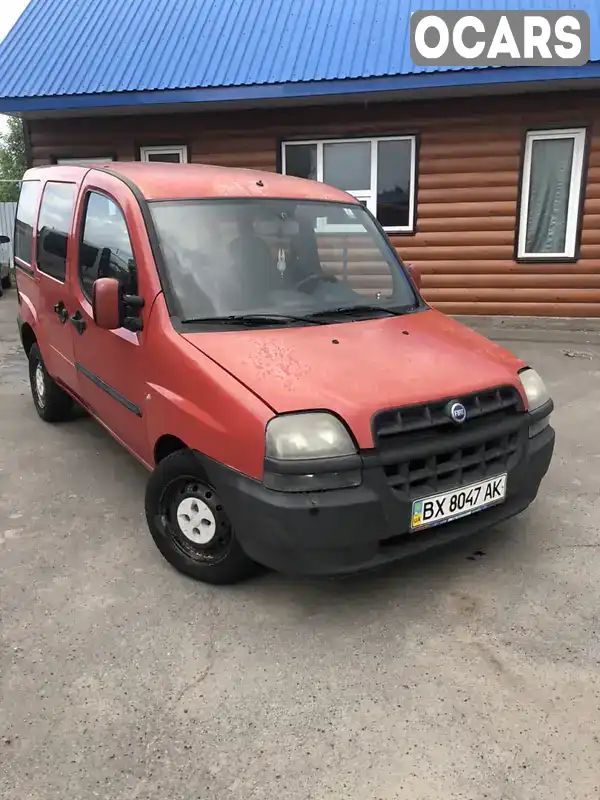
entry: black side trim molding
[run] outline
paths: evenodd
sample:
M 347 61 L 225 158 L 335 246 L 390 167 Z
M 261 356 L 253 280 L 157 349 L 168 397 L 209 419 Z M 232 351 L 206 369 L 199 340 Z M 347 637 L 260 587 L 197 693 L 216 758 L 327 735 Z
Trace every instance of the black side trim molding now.
M 35 274 L 33 269 L 30 267 L 20 263 L 18 263 L 15 261 L 14 265 L 16 269 L 20 270 L 24 273 L 33 278 Z
M 76 370 L 86 377 L 115 400 L 137 416 L 142 418 L 142 410 L 113 388 L 79 362 L 75 362 Z

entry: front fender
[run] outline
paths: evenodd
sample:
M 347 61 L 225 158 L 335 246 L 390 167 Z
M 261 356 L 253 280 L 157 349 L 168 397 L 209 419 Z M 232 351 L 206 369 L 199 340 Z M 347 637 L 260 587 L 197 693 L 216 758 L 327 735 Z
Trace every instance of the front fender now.
M 237 405 L 235 397 L 222 397 L 204 405 L 157 383 L 149 383 L 144 412 L 148 434 L 154 448 L 162 436 L 169 435 L 178 438 L 188 446 L 215 461 L 250 477 L 261 479 L 264 460 L 264 440 L 266 423 L 272 414 L 256 397 L 250 397 L 245 405 Z
M 248 476 L 260 479 L 263 471 L 265 430 L 267 422 L 273 415 L 272 409 L 248 389 L 233 375 L 190 343 L 174 330 L 162 296 L 157 296 L 147 328 L 146 346 L 151 354 L 146 374 L 144 409 L 147 433 L 152 449 L 165 434 L 176 437 L 191 449 L 197 450 L 213 460 Z

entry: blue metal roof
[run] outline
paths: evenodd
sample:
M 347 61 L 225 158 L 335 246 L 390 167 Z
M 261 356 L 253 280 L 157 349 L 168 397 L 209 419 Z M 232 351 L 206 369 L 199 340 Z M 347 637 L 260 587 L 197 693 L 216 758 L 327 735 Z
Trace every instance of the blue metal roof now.
M 425 87 L 429 86 L 525 81 L 600 75 L 599 63 L 580 68 L 507 68 L 454 70 L 415 66 L 410 58 L 409 21 L 412 11 L 455 9 L 578 9 L 588 11 L 592 25 L 591 62 L 600 62 L 600 3 L 596 0 L 150 0 L 32 0 L 0 46 L 0 112 L 55 108 L 277 97 Z

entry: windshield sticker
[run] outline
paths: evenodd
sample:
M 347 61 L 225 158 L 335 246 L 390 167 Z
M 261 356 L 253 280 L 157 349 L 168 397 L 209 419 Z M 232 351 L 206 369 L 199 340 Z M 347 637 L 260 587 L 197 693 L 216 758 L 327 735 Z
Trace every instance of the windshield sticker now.
M 353 219 L 356 219 L 355 214 L 353 210 L 349 208 L 344 208 L 344 211 L 347 216 Z

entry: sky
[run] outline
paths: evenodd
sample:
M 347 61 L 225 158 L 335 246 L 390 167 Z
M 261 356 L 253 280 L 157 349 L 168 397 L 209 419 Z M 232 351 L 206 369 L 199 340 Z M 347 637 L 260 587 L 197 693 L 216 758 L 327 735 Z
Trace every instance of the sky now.
M 0 0 L 0 40 L 1 42 L 12 27 L 30 0 Z M 5 131 L 6 121 L 6 117 L 0 116 L 0 132 Z

